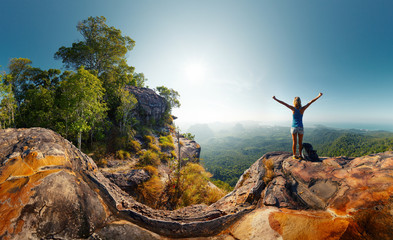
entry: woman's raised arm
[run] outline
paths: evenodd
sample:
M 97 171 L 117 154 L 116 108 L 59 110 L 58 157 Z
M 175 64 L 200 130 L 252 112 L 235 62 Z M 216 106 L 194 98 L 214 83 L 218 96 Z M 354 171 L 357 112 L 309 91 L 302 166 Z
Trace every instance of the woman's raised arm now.
M 279 100 L 274 96 L 273 95 L 273 99 L 280 103 L 281 104 L 287 107 L 293 111 L 294 111 L 294 107 L 280 100 Z
M 320 94 L 315 98 L 312 100 L 302 108 L 303 113 L 313 102 L 314 102 L 320 98 L 323 94 L 322 93 L 318 93 Z

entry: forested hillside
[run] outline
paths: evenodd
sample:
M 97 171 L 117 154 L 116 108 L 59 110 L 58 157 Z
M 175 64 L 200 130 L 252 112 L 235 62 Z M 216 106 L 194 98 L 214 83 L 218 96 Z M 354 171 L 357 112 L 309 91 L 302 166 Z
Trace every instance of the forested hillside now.
M 172 108 L 180 107 L 179 92 L 164 86 L 158 86 L 154 89 L 144 87 L 147 80 L 143 73 L 136 72 L 134 67 L 127 64 L 127 55 L 135 45 L 134 40 L 122 34 L 119 29 L 107 25 L 105 16 L 88 18 L 79 22 L 76 27 L 82 38 L 68 46 L 60 46 L 54 56 L 55 60 L 61 60 L 67 70 L 53 69 L 46 70 L 32 65 L 33 61 L 27 58 L 11 58 L 6 72 L 0 73 L 0 129 L 11 128 L 26 128 L 39 127 L 53 130 L 76 145 L 81 150 L 93 158 L 101 169 L 106 168 L 108 177 L 119 186 L 129 190 L 137 200 L 155 208 L 173 209 L 193 204 L 205 203 L 210 204 L 220 198 L 225 192 L 221 191 L 209 182 L 210 175 L 199 163 L 199 145 L 186 138 L 193 138 L 190 134 L 182 135 L 173 124 Z
M 233 187 L 238 180 L 240 175 L 252 164 L 265 153 L 273 151 L 284 151 L 291 152 L 292 142 L 288 127 L 272 127 L 254 126 L 243 128 L 238 124 L 235 127 L 214 132 L 206 125 L 197 127 L 190 128 L 190 129 L 207 131 L 215 136 L 208 139 L 199 139 L 202 149 L 201 155 L 202 161 L 207 170 L 212 173 L 214 179 L 223 181 L 229 184 Z M 305 133 L 304 138 L 304 142 L 310 142 L 316 150 L 319 156 L 341 156 L 354 157 L 391 150 L 393 149 L 393 133 L 382 131 L 373 131 L 349 129 L 336 129 L 319 126 L 315 128 L 308 128 Z M 195 136 L 198 137 L 197 131 Z
M 0 128 L 17 127 L 17 128 L 40 127 L 52 129 L 76 144 L 86 152 L 115 152 L 122 149 L 136 150 L 128 143 L 136 137 L 142 140 L 144 136 L 155 132 L 172 121 L 171 114 L 172 107 L 180 107 L 179 94 L 175 90 L 160 86 L 154 89 L 165 101 L 158 114 L 150 118 L 138 105 L 138 100 L 129 88 L 144 88 L 147 80 L 143 73 L 136 72 L 134 67 L 127 64 L 127 56 L 135 45 L 135 41 L 130 37 L 122 34 L 121 30 L 106 24 L 106 17 L 90 17 L 78 23 L 75 29 L 80 33 L 82 40 L 77 40 L 69 46 L 59 46 L 58 51 L 54 53 L 54 60 L 59 60 L 63 63 L 66 70 L 54 69 L 45 70 L 33 65 L 33 60 L 23 57 L 10 59 L 6 72 L 0 73 Z

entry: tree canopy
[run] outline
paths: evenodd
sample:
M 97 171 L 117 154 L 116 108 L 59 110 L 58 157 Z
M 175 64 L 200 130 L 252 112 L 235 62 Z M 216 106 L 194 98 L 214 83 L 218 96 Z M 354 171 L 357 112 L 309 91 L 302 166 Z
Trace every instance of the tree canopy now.
M 159 95 L 163 97 L 166 101 L 168 106 L 169 111 L 170 110 L 175 107 L 177 108 L 181 106 L 179 99 L 180 95 L 178 92 L 172 89 L 168 88 L 164 86 L 160 86 L 155 89 L 158 91 Z
M 109 27 L 106 23 L 106 18 L 102 16 L 100 17 L 91 17 L 78 23 L 77 30 L 80 32 L 84 39 L 80 41 L 73 43 L 71 47 L 61 47 L 55 54 L 55 59 L 61 59 L 67 68 L 76 69 L 84 65 L 87 70 L 95 71 L 99 75 L 112 69 L 117 66 L 126 64 L 125 57 L 128 51 L 132 50 L 135 45 L 134 40 L 127 36 L 123 36 L 120 30 L 113 27 Z
M 65 81 L 61 82 L 60 91 L 60 112 L 67 122 L 67 126 L 70 126 L 65 130 L 78 135 L 78 147 L 81 148 L 81 134 L 90 130 L 94 124 L 105 117 L 106 103 L 103 101 L 104 89 L 101 82 L 98 78 L 82 67 L 80 67 L 77 73 L 73 75 Z
M 31 66 L 32 62 L 30 59 L 24 58 L 13 58 L 12 60 L 11 58 L 9 65 L 8 64 L 9 73 L 4 79 L 4 83 L 6 84 L 10 84 L 12 87 L 13 92 L 17 102 L 19 106 L 23 99 L 23 91 L 25 90 L 28 83 L 28 79 L 29 71 L 32 67 Z
M 0 107 L 0 128 L 11 127 L 13 126 L 14 122 L 14 118 L 16 107 L 16 101 L 14 97 L 14 95 L 12 91 L 12 87 L 10 84 L 6 84 L 3 80 L 3 76 L 1 74 L 0 76 L 0 100 L 1 98 Z

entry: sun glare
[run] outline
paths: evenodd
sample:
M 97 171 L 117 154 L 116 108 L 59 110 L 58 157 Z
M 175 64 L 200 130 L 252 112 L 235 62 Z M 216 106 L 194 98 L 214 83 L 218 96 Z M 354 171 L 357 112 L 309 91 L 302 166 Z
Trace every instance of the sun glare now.
M 203 64 L 199 63 L 194 63 L 186 65 L 185 69 L 186 79 L 192 83 L 197 83 L 204 82 L 206 73 L 206 68 Z

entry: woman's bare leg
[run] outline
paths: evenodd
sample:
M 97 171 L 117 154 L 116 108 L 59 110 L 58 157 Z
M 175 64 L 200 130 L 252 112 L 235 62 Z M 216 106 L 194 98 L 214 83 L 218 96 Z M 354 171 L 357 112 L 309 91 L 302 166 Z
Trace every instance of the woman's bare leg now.
M 295 133 L 296 134 L 292 134 L 293 145 L 292 146 L 293 155 L 296 156 L 296 152 L 297 138 L 297 134 Z
M 303 134 L 298 134 L 299 142 L 299 155 L 302 156 L 302 146 L 303 138 Z

